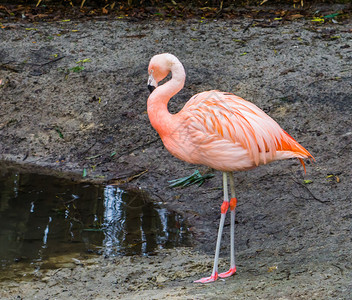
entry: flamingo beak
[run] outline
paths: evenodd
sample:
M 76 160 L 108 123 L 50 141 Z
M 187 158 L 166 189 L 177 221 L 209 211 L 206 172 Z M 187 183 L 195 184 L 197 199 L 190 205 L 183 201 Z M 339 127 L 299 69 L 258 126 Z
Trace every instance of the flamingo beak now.
M 151 85 L 148 84 L 148 89 L 150 92 L 151 94 L 155 89 L 155 87 Z
M 157 84 L 152 74 L 152 71 L 150 75 L 149 74 L 148 83 L 148 89 L 150 92 L 151 93 L 156 89 L 157 85 Z

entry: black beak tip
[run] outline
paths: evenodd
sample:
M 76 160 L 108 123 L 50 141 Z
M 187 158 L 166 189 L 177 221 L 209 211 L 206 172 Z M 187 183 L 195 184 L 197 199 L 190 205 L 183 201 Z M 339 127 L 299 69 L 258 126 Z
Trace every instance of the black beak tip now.
M 148 85 L 148 89 L 150 92 L 151 94 L 155 89 L 155 87 L 151 85 Z

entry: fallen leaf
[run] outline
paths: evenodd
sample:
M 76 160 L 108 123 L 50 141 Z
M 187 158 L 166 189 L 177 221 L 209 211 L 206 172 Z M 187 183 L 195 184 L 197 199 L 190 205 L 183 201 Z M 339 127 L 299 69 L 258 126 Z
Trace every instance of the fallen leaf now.
M 288 16 L 287 20 L 288 19 L 291 20 L 300 19 L 298 18 L 303 18 L 304 16 L 300 14 L 296 14 Z
M 322 17 L 325 19 L 333 18 L 339 15 L 339 13 L 333 13 L 335 14 L 330 14 Z
M 76 66 L 69 69 L 69 70 L 73 72 L 77 72 L 76 73 L 80 72 L 84 70 L 84 67 L 82 66 Z
M 314 17 L 316 18 L 314 18 L 310 21 L 315 22 L 323 23 L 324 22 L 324 18 Z
M 276 266 L 272 266 L 268 268 L 268 272 L 272 272 L 278 269 L 278 267 Z
M 60 129 L 59 127 L 55 127 L 55 131 L 59 134 L 59 137 L 63 139 L 64 138 L 63 134 Z
M 75 63 L 77 64 L 82 63 L 91 62 L 91 59 L 89 58 L 81 60 L 80 60 Z

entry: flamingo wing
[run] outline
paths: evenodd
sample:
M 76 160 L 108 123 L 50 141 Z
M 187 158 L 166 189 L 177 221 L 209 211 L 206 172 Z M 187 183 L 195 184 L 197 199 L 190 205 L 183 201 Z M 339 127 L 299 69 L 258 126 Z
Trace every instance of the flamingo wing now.
M 252 103 L 232 94 L 215 91 L 208 91 L 193 96 L 186 104 L 179 114 L 184 116 L 188 121 L 188 133 L 192 133 L 191 138 L 192 142 L 200 146 L 206 144 L 210 147 L 216 147 L 222 144 L 223 146 L 236 145 L 246 151 L 247 155 L 253 162 L 255 166 L 277 159 L 289 158 L 288 153 L 293 157 L 302 158 L 312 157 L 306 149 L 305 149 L 289 135 L 270 117 Z M 276 157 L 278 152 L 286 153 L 282 158 Z

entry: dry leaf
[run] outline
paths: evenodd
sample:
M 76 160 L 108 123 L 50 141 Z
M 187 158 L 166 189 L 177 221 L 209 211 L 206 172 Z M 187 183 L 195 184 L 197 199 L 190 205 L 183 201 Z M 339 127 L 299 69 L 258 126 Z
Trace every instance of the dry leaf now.
M 288 16 L 289 21 L 290 20 L 293 20 L 301 18 L 305 17 L 304 16 L 300 14 L 296 14 Z

